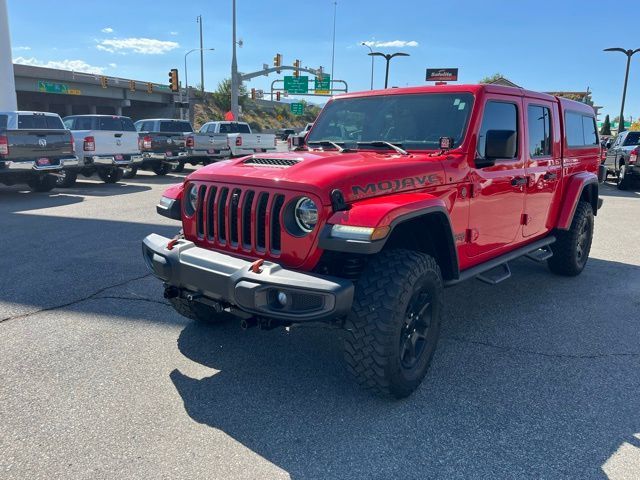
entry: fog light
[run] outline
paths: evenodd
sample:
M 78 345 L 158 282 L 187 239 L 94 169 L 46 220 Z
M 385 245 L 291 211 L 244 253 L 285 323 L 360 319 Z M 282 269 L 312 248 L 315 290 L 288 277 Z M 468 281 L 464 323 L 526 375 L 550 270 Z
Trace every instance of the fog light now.
M 281 291 L 277 293 L 277 299 L 281 306 L 286 306 L 288 299 L 287 294 Z

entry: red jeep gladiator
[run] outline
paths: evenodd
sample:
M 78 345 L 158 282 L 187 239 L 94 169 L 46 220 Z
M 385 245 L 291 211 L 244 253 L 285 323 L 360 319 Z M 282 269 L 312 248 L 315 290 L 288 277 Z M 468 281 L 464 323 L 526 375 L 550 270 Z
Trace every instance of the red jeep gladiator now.
M 256 325 L 266 328 L 315 321 L 332 322 L 344 328 L 344 349 L 347 366 L 361 385 L 383 394 L 404 398 L 416 389 L 425 375 L 436 348 L 443 311 L 443 289 L 473 277 L 493 285 L 511 276 L 507 262 L 522 256 L 546 263 L 554 274 L 577 276 L 586 265 L 592 241 L 594 218 L 601 203 L 598 194 L 600 148 L 593 109 L 585 104 L 516 88 L 486 85 L 446 85 L 345 94 L 328 102 L 297 151 L 254 155 L 206 166 L 188 176 L 183 184 L 167 189 L 157 208 L 159 213 L 182 221 L 183 232 L 172 240 L 152 233 L 143 240 L 143 256 L 150 270 L 164 282 L 164 295 L 181 315 L 214 324 L 232 316 L 239 317 L 244 327 Z

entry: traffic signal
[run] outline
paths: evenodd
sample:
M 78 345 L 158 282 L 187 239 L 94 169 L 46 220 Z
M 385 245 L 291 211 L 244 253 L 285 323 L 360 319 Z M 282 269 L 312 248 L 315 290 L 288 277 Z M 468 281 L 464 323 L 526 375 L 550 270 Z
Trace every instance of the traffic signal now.
M 151 94 L 152 92 L 153 94 L 153 83 L 149 82 L 147 84 L 147 93 Z
M 320 66 L 317 71 L 317 75 L 316 75 L 319 80 L 322 81 L 323 77 L 323 68 L 324 67 Z
M 170 70 L 169 75 L 169 84 L 171 91 L 175 92 L 179 92 L 179 87 L 178 70 L 174 68 Z
M 101 76 L 100 79 L 101 87 L 103 88 L 107 88 L 108 84 L 108 80 L 107 77 L 103 76 Z
M 129 89 L 131 92 L 135 92 L 136 90 L 136 82 L 134 80 L 130 80 L 129 83 Z
M 253 88 L 251 90 L 251 99 L 254 100 L 256 99 L 256 90 L 257 89 Z
M 276 93 L 276 101 L 280 101 L 280 99 L 281 95 L 279 91 L 277 92 Z
M 300 76 L 300 72 L 299 70 L 301 63 L 301 61 L 299 60 L 295 60 L 294 63 L 295 71 L 294 69 L 293 75 L 294 77 L 298 77 Z
M 274 67 L 279 68 L 278 67 L 282 66 L 282 55 L 278 53 L 273 57 L 273 59 Z M 280 73 L 280 71 L 278 68 L 277 72 L 278 73 Z

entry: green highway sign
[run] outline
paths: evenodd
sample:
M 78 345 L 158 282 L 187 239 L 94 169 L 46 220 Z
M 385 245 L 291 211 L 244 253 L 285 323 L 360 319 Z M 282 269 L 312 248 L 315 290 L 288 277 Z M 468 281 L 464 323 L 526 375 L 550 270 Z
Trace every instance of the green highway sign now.
M 284 90 L 290 94 L 308 94 L 308 76 L 302 76 L 298 77 L 290 76 L 284 76 Z
M 316 94 L 330 94 L 331 84 L 330 75 L 326 74 L 323 74 L 322 79 L 323 80 L 319 80 L 317 76 L 315 79 L 315 87 L 314 89 Z
M 291 103 L 290 106 L 290 110 L 292 114 L 297 115 L 303 115 L 304 113 L 304 104 L 302 103 Z
M 68 94 L 69 87 L 65 84 L 55 83 L 43 81 L 38 81 L 38 92 L 61 94 Z

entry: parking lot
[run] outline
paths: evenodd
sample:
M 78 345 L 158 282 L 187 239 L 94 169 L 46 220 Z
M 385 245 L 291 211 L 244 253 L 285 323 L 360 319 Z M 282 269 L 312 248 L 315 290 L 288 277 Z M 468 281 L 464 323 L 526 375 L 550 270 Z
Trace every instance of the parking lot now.
M 597 218 L 594 242 L 588 268 L 577 279 L 552 276 L 544 266 L 524 259 L 512 263 L 513 278 L 493 288 L 474 280 L 447 290 L 443 332 L 434 362 L 421 388 L 405 401 L 390 401 L 370 396 L 354 385 L 341 364 L 340 331 L 324 327 L 242 331 L 237 323 L 211 327 L 193 323 L 175 313 L 163 298 L 161 284 L 146 271 L 140 252 L 140 240 L 151 231 L 172 237 L 179 224 L 155 214 L 155 205 L 165 187 L 180 180 L 187 172 L 161 177 L 143 171 L 137 178 L 108 186 L 96 179 L 79 181 L 74 188 L 39 195 L 13 187 L 0 187 L 0 272 L 0 348 L 3 357 L 0 372 L 0 477 L 5 479 L 44 478 L 490 478 L 640 478 L 640 227 L 640 189 L 619 192 L 612 183 L 600 187 L 605 203 Z

